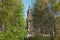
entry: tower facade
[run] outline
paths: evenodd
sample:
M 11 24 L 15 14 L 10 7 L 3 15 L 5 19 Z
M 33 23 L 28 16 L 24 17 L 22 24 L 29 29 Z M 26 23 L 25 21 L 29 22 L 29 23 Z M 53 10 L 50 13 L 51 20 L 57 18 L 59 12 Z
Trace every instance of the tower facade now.
M 29 37 L 33 36 L 32 33 L 32 12 L 30 8 L 30 5 L 27 12 L 27 28 L 28 34 L 27 32 L 27 37 Z

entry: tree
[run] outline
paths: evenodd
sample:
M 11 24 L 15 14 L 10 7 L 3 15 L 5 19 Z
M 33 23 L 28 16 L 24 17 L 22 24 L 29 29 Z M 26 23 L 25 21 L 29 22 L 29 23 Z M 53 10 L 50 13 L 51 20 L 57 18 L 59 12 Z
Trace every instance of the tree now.
M 1 32 L 3 36 L 4 34 L 4 38 L 3 39 L 1 38 L 2 36 L 0 38 L 2 40 L 24 40 L 25 32 L 25 28 L 24 30 L 25 26 L 25 23 L 23 11 L 23 5 L 21 0 L 3 0 L 3 12 L 2 10 L 3 14 L 1 20 L 2 20 L 2 24 L 1 25 L 5 26 L 4 27 L 3 32 Z M 3 25 L 3 24 L 4 24 L 5 25 Z
M 55 2 L 55 0 L 52 1 L 52 0 L 35 0 L 34 7 L 33 7 L 33 27 L 34 27 L 34 30 L 36 34 L 39 33 L 39 34 L 42 34 L 42 35 L 45 34 L 46 35 L 46 34 L 50 34 L 50 39 L 49 40 L 53 40 L 55 38 L 53 37 L 56 29 L 55 29 L 55 24 L 53 20 L 54 19 L 54 16 L 52 15 L 53 11 L 51 10 L 51 8 L 49 4 L 54 3 Z M 51 3 L 48 2 L 51 2 Z M 47 30 L 49 30 L 47 31 Z M 46 33 L 46 32 L 48 32 Z M 54 32 L 54 33 L 53 33 Z M 43 38 L 42 38 L 43 39 Z

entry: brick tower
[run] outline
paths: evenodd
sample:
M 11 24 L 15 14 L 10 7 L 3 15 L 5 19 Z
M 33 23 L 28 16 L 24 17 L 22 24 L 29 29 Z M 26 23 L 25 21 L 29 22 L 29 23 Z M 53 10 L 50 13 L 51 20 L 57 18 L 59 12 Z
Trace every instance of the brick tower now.
M 27 37 L 29 37 L 33 36 L 32 33 L 32 12 L 30 8 L 30 5 L 27 12 L 27 28 L 28 34 L 27 32 Z

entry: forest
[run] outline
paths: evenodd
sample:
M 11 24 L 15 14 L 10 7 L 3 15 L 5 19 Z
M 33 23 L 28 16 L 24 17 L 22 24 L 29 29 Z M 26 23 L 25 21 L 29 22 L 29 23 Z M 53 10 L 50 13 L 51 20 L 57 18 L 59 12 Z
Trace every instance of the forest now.
M 24 15 L 25 13 L 24 12 L 24 8 L 25 8 L 23 3 L 22 0 L 0 0 L 0 40 L 60 40 L 60 0 L 34 0 L 33 4 L 31 5 L 32 15 L 32 27 L 33 25 L 32 31 L 34 32 L 34 36 L 29 38 L 24 37 L 26 36 L 28 32 L 26 26 L 27 28 L 27 20 L 24 19 L 26 19 Z M 48 34 L 49 36 L 46 35 Z M 45 34 L 46 36 L 44 36 Z

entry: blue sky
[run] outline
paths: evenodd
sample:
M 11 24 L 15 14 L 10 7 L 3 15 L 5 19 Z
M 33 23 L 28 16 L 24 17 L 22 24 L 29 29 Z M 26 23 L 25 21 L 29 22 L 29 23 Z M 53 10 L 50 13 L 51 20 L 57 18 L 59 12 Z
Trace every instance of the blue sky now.
M 22 0 L 22 1 L 24 5 L 24 13 L 25 17 L 24 15 L 25 19 L 27 16 L 27 11 L 30 4 L 31 6 L 31 1 L 33 0 Z

